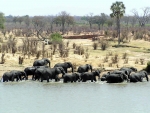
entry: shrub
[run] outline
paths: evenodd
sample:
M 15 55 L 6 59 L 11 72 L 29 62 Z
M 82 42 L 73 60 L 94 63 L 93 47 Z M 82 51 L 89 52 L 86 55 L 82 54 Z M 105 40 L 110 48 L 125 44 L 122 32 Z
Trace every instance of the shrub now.
M 50 36 L 50 41 L 52 41 L 52 43 L 61 43 L 63 38 L 61 34 L 59 33 L 52 33 Z
M 127 53 L 123 53 L 122 59 L 126 59 L 127 57 Z
M 106 49 L 108 46 L 109 45 L 107 41 L 102 39 L 100 42 L 100 46 L 102 50 L 106 50 Z
M 111 59 L 113 64 L 118 63 L 119 60 L 118 55 L 119 54 L 115 54 Z
M 94 50 L 97 50 L 98 45 L 99 44 L 94 42 L 93 45 Z
M 74 49 L 76 48 L 76 44 L 74 42 L 72 46 L 73 46 L 73 50 Z
M 142 57 L 140 60 L 141 65 L 144 65 L 144 59 Z
M 139 64 L 137 63 L 139 62 L 137 58 L 135 61 L 135 64 Z

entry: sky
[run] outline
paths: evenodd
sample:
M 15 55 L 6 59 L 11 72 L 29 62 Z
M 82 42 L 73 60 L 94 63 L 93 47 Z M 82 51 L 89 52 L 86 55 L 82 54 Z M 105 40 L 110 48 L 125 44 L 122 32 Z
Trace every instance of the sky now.
M 3 12 L 5 15 L 6 16 L 10 15 L 15 16 L 22 16 L 26 15 L 33 16 L 40 16 L 55 15 L 59 14 L 61 11 L 65 11 L 71 15 L 74 16 L 74 15 L 79 16 L 83 16 L 93 13 L 93 15 L 99 15 L 100 13 L 104 13 L 109 15 L 111 12 L 110 7 L 112 4 L 113 3 L 117 1 L 115 0 L 0 0 L 1 2 L 0 8 L 0 12 Z M 149 0 L 117 0 L 123 2 L 126 8 L 126 15 L 132 15 L 134 14 L 130 11 L 135 8 L 138 12 L 142 14 L 142 9 L 140 8 L 149 7 L 150 5 L 150 4 Z

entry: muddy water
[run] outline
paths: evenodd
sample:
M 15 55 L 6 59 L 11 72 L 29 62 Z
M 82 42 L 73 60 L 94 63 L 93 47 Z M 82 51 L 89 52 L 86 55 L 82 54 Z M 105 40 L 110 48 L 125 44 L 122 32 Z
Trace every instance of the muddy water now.
M 29 81 L 14 82 L 4 83 L 0 83 L 0 113 L 146 113 L 150 112 L 150 82 L 136 83 L 128 83 L 114 84 L 110 84 L 102 82 L 92 83 L 86 82 L 88 83 L 69 83 L 65 84 L 61 82 L 55 83 L 54 82 L 46 83 L 46 81 L 42 83 L 37 81 L 35 82 L 28 80 Z

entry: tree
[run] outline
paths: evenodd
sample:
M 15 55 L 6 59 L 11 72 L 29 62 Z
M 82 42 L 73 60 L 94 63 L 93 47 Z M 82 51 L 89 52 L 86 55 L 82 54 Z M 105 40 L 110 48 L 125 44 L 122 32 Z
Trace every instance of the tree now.
M 101 15 L 94 16 L 93 18 L 94 24 L 95 22 L 98 26 L 99 31 L 100 30 L 100 26 L 101 24 L 103 28 L 103 26 L 106 21 L 106 15 L 103 13 L 101 13 Z
M 0 14 L 0 29 L 4 29 L 4 25 L 5 21 L 4 15 L 1 11 Z
M 59 24 L 60 26 L 61 24 L 61 20 L 60 16 L 56 16 L 54 19 L 54 22 L 56 25 L 57 28 Z
M 69 27 L 70 24 L 74 24 L 74 18 L 72 16 L 68 16 L 68 17 L 66 21 L 66 22 L 68 25 Z
M 131 19 L 131 23 L 132 27 L 134 27 L 136 23 L 137 19 L 135 16 L 132 16 Z
M 88 21 L 90 25 L 90 29 L 92 29 L 93 19 L 93 13 L 89 13 L 91 14 L 87 15 L 87 21 Z
M 143 16 L 139 16 L 139 15 L 136 9 L 134 9 L 133 8 L 132 13 L 134 13 L 134 14 L 137 19 L 139 23 L 140 28 L 141 27 L 144 27 L 146 23 L 147 21 L 148 23 L 150 12 L 150 7 L 144 7 L 146 8 L 142 8 L 143 12 Z
M 64 35 L 65 26 L 65 22 L 66 24 L 67 19 L 69 16 L 69 15 L 66 11 L 62 11 L 62 13 L 61 11 L 59 15 L 62 27 L 62 32 Z
M 31 22 L 29 15 L 25 15 L 24 17 L 23 15 L 23 20 L 26 25 L 27 26 L 28 26 L 32 23 Z
M 112 26 L 114 22 L 115 21 L 111 18 L 109 19 L 108 19 L 106 23 L 107 23 L 108 27 L 112 27 Z
M 45 40 L 45 36 L 42 35 L 43 31 L 43 30 L 45 27 L 46 23 L 43 16 L 34 16 L 32 19 L 32 23 L 36 31 L 35 30 L 35 34 L 40 40 L 44 41 L 42 40 Z
M 125 7 L 123 3 L 124 2 L 120 2 L 116 1 L 117 2 L 113 3 L 110 9 L 112 10 L 112 13 L 110 15 L 111 18 L 115 18 L 116 20 L 117 29 L 118 41 L 118 45 L 119 45 L 121 40 L 120 39 L 120 18 L 124 16 L 125 11 Z

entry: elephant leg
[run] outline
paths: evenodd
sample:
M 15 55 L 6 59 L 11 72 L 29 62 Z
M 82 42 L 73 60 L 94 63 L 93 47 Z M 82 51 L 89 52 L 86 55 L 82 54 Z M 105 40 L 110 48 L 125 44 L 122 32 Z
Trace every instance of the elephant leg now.
M 47 78 L 47 82 L 49 82 L 49 78 Z
M 63 83 L 67 83 L 66 79 L 64 77 L 63 82 Z
M 67 67 L 65 70 L 66 74 L 67 72 Z
M 32 76 L 32 80 L 35 80 L 35 76 L 33 74 Z
M 97 81 L 96 78 L 95 76 L 93 80 L 96 82 Z
M 73 83 L 73 80 L 71 80 L 71 83 Z
M 19 78 L 17 76 L 16 80 L 18 83 Z
M 55 82 L 60 81 L 60 78 L 59 80 L 58 75 L 56 75 L 55 78 Z
M 41 77 L 41 82 L 43 82 L 43 77 Z
M 28 80 L 28 75 L 26 75 L 26 80 Z
M 86 82 L 86 79 L 82 79 L 82 82 Z

